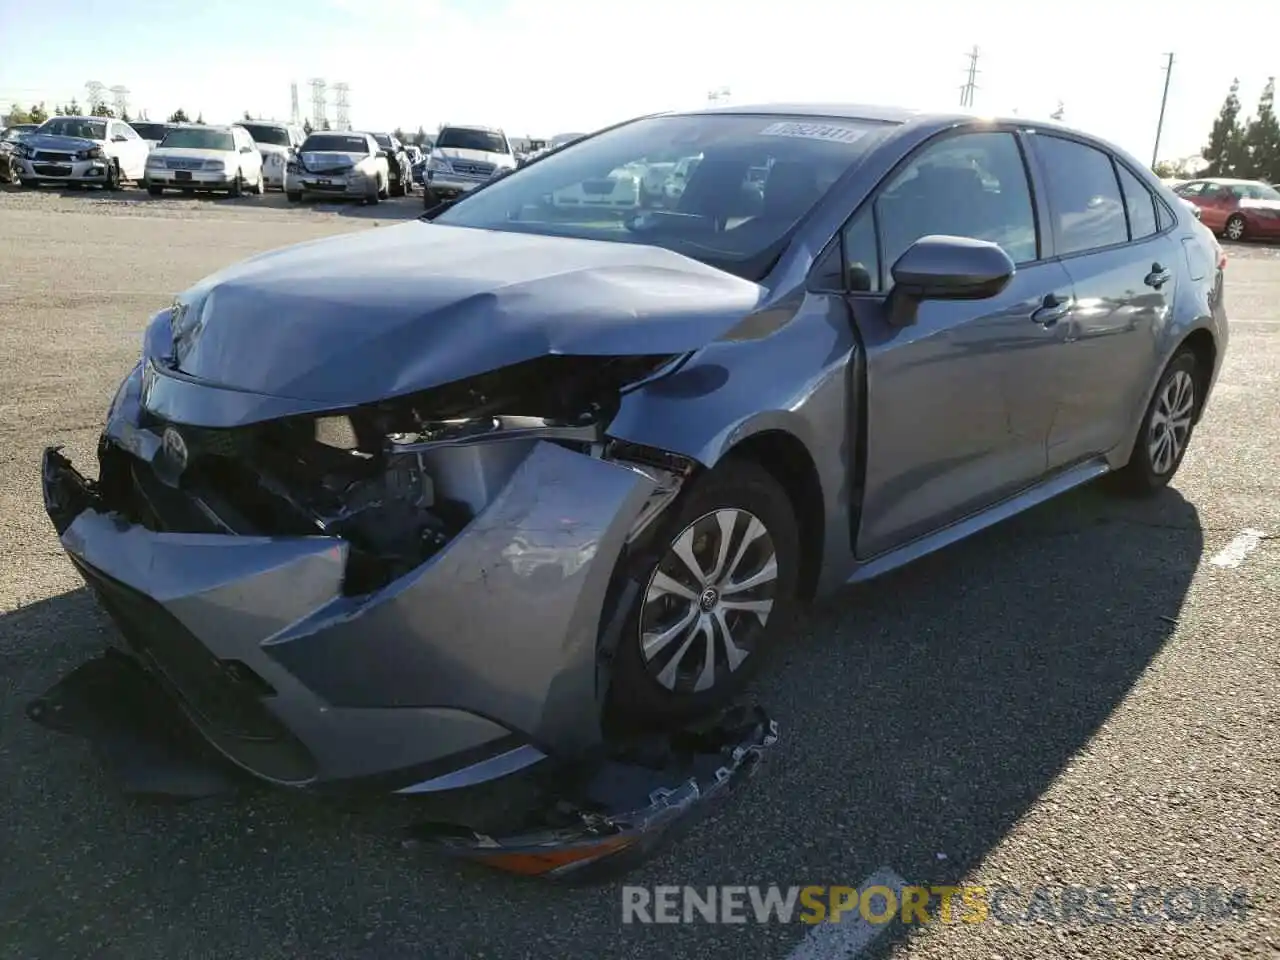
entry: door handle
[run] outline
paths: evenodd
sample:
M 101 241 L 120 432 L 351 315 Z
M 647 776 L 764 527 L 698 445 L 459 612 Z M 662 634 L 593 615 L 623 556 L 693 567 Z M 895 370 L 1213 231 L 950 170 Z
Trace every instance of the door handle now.
M 1144 279 L 1145 284 L 1154 288 L 1158 289 L 1171 279 L 1171 273 L 1157 262 L 1152 264 L 1151 270 Z
M 1059 297 L 1054 294 L 1049 294 L 1044 299 L 1042 305 L 1031 314 L 1032 321 L 1047 327 L 1055 324 L 1067 316 L 1072 306 L 1072 299 Z

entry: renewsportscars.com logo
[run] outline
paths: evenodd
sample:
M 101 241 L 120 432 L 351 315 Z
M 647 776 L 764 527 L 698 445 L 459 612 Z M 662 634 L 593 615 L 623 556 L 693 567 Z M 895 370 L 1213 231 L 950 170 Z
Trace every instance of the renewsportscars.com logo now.
M 871 924 L 902 923 L 1015 923 L 1098 924 L 1223 922 L 1242 919 L 1249 906 L 1249 892 L 1243 888 L 1229 889 L 1221 885 L 1181 886 L 1005 886 L 885 885 L 875 884 L 862 887 L 813 885 L 785 887 L 774 886 L 660 887 L 623 886 L 621 901 L 623 923 L 836 923 L 858 919 Z

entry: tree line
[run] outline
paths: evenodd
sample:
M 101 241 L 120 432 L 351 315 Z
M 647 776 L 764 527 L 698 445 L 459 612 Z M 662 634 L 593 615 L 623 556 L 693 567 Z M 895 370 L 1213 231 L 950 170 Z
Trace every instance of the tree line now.
M 1190 175 L 1261 180 L 1274 184 L 1280 182 L 1280 126 L 1275 113 L 1275 77 L 1270 77 L 1264 86 L 1256 109 L 1251 116 L 1243 117 L 1238 78 L 1233 80 L 1227 96 L 1211 129 L 1207 143 L 1200 154 L 1207 165 L 1202 172 L 1176 169 L 1174 164 L 1156 164 L 1157 175 L 1173 177 Z
M 51 117 L 66 116 L 91 116 L 109 118 L 117 118 L 116 113 L 113 107 L 105 103 L 91 105 L 87 113 L 75 98 L 65 104 L 55 104 L 52 109 L 47 108 L 44 102 L 33 104 L 26 108 L 14 105 L 7 116 L 3 118 L 3 126 L 27 123 L 41 124 Z M 175 123 L 193 122 L 181 107 L 166 118 L 166 122 Z M 119 115 L 118 119 L 128 123 L 134 120 L 147 120 L 145 116 L 131 117 L 127 109 Z M 203 115 L 198 113 L 195 123 L 204 124 Z

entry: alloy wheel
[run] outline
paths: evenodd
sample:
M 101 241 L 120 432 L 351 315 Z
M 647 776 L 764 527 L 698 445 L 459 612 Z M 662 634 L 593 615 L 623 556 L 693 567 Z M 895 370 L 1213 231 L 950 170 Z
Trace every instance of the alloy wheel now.
M 1152 471 L 1159 476 L 1168 473 L 1177 463 L 1185 447 L 1190 432 L 1195 405 L 1195 385 L 1192 376 L 1184 370 L 1177 370 L 1169 379 L 1161 390 L 1152 413 L 1148 434 L 1148 454 Z
M 1226 235 L 1228 239 L 1235 241 L 1240 240 L 1244 233 L 1245 224 L 1241 218 L 1233 217 L 1226 225 Z
M 650 676 L 669 691 L 685 694 L 706 692 L 741 666 L 755 647 L 772 610 L 778 575 L 778 559 L 773 539 L 764 524 L 748 510 L 723 507 L 705 514 L 679 532 L 648 579 L 639 620 L 640 655 Z

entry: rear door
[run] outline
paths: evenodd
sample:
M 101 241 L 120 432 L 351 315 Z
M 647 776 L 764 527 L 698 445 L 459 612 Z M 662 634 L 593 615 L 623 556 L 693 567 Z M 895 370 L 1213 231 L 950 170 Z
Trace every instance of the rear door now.
M 1037 230 L 1037 210 L 1019 137 L 1013 130 L 950 133 L 925 144 L 880 186 L 871 204 L 864 203 L 842 234 L 848 304 L 862 336 L 866 369 L 865 483 L 856 554 L 866 559 L 947 526 L 1037 482 L 1045 472 L 1047 435 L 1054 410 L 1053 369 L 1062 334 L 1055 318 L 1066 314 L 1072 295 L 1070 280 L 1060 263 L 1043 257 Z M 915 324 L 901 329 L 888 324 L 885 297 L 892 285 L 891 266 L 916 239 L 931 234 L 966 236 L 1000 243 L 1018 267 L 1006 290 L 987 301 L 922 302 Z
M 1139 174 L 1124 161 L 1092 144 L 1061 134 L 1040 132 L 1031 137 L 1046 185 L 1056 249 L 1075 289 L 1076 301 L 1065 323 L 1066 332 L 1057 367 L 1058 403 L 1048 441 L 1048 467 L 1053 470 L 1106 453 L 1126 439 L 1148 387 L 1160 332 L 1171 305 L 1184 257 L 1172 233 L 1176 218 Z

